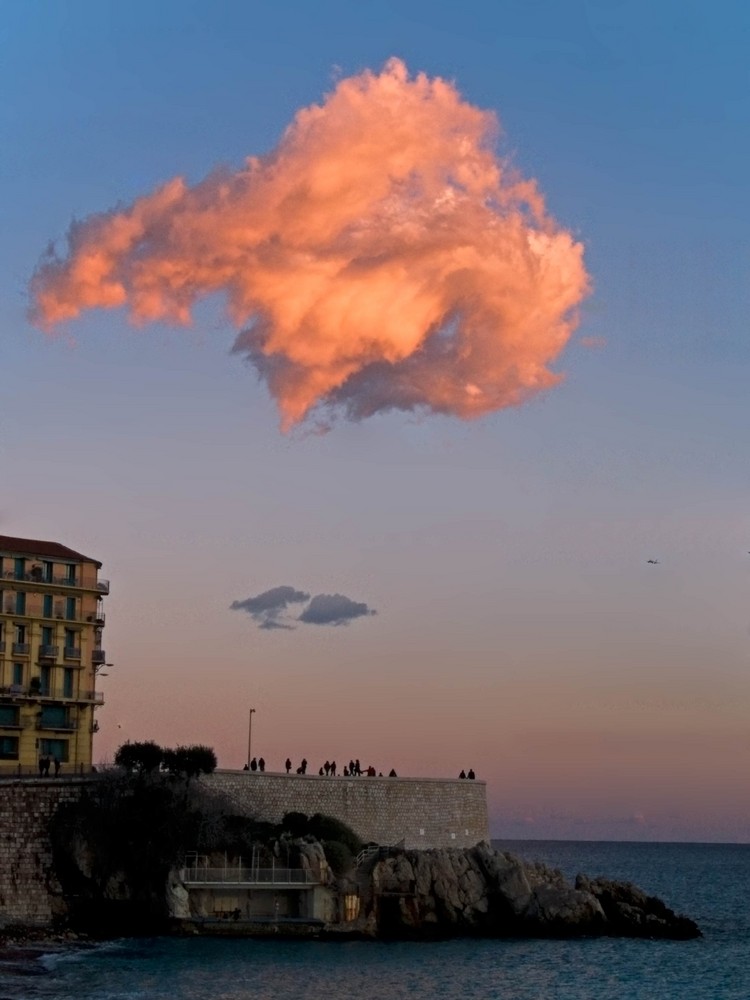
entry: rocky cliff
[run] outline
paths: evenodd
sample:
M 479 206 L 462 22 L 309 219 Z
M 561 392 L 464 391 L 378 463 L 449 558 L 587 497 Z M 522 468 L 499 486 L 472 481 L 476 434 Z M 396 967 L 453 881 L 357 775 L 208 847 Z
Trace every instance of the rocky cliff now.
M 358 925 L 363 934 L 388 938 L 427 938 L 457 936 L 619 936 L 680 939 L 700 937 L 700 930 L 691 919 L 674 914 L 663 902 L 628 883 L 579 876 L 573 885 L 558 871 L 537 863 L 528 863 L 511 854 L 493 850 L 488 844 L 480 844 L 473 848 L 457 850 L 401 851 L 375 861 L 366 880 L 360 874 L 360 884 L 364 886 L 363 906 Z

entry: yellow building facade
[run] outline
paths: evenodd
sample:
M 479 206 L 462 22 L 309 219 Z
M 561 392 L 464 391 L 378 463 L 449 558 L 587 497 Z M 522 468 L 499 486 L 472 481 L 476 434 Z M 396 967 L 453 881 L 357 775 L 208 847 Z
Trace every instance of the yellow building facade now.
M 37 772 L 49 760 L 49 774 L 85 773 L 91 770 L 93 738 L 97 728 L 95 709 L 103 703 L 103 695 L 96 690 L 97 672 L 107 662 L 101 639 L 105 620 L 102 598 L 109 593 L 109 582 L 99 578 L 100 562 L 57 543 L 0 535 L 0 774 Z

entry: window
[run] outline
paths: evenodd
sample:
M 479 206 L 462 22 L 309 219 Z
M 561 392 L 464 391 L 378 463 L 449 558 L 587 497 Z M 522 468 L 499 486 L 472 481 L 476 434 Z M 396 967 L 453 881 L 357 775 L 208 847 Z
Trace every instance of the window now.
M 54 643 L 54 632 L 53 627 L 43 626 L 41 630 L 41 642 L 43 646 L 52 646 Z
M 13 679 L 12 684 L 18 686 L 22 686 L 24 683 L 24 664 L 16 662 L 17 663 L 13 663 L 12 673 Z
M 26 560 L 23 558 L 14 558 L 14 578 L 18 580 L 24 579 L 25 573 L 25 566 Z
M 10 705 L 0 705 L 0 727 L 13 727 L 18 726 L 19 712 L 17 707 Z
M 59 760 L 62 764 L 68 762 L 68 741 L 56 739 L 42 739 L 40 742 L 40 756 L 46 756 Z
M 42 577 L 43 581 L 48 583 L 53 581 L 53 563 L 50 561 L 44 561 L 42 567 Z
M 65 668 L 63 678 L 63 697 L 68 698 L 72 698 L 74 695 L 74 670 L 70 668 Z
M 15 602 L 15 613 L 21 615 L 26 615 L 26 592 L 17 592 Z
M 65 607 L 66 608 L 65 615 L 66 619 L 71 620 L 76 620 L 76 598 L 66 598 Z
M 25 644 L 27 640 L 26 639 L 27 629 L 25 625 L 17 624 L 15 626 L 15 642 L 19 644 Z
M 76 570 L 77 568 L 75 564 L 68 564 L 66 567 L 65 583 L 70 584 L 76 584 Z
M 0 737 L 0 759 L 7 760 L 18 760 L 18 751 L 19 741 L 18 737 Z
M 41 709 L 40 720 L 40 727 L 55 729 L 70 728 L 69 716 L 67 707 L 62 705 L 46 705 Z
M 51 693 L 51 667 L 48 665 L 42 665 L 40 669 L 40 693 L 44 696 L 49 696 Z
M 49 594 L 45 594 L 43 597 L 43 617 L 48 618 L 53 618 L 53 595 Z

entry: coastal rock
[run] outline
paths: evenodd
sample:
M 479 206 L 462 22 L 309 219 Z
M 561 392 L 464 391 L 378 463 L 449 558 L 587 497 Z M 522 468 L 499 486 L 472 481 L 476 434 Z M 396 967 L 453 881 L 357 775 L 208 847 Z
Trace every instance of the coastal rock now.
M 510 853 L 494 851 L 488 844 L 465 850 L 396 851 L 373 864 L 359 927 L 372 935 L 383 937 L 518 936 L 566 937 L 603 935 L 684 939 L 701 935 L 695 922 L 675 914 L 662 901 L 629 884 L 580 876 L 572 886 L 559 871 L 538 863 L 527 863 Z
M 603 878 L 592 879 L 580 874 L 576 880 L 576 888 L 594 896 L 600 905 L 606 918 L 609 933 L 651 938 L 689 939 L 701 936 L 696 923 L 687 917 L 678 915 L 657 897 L 651 896 L 631 883 L 608 880 Z

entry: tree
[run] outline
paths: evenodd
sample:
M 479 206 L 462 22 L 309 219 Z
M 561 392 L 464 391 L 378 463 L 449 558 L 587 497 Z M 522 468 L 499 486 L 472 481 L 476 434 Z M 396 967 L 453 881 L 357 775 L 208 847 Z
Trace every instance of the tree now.
M 136 742 L 132 743 L 128 741 L 119 747 L 115 754 L 114 761 L 117 766 L 123 768 L 129 773 L 137 772 L 142 775 L 156 770 L 162 765 L 164 750 L 159 745 L 152 741 Z
M 216 754 L 212 748 L 202 745 L 191 745 L 187 746 L 179 746 L 174 749 L 168 749 L 163 752 L 163 763 L 167 770 L 174 775 L 183 775 L 189 778 L 196 777 L 201 774 L 210 774 L 216 769 L 217 763 Z

